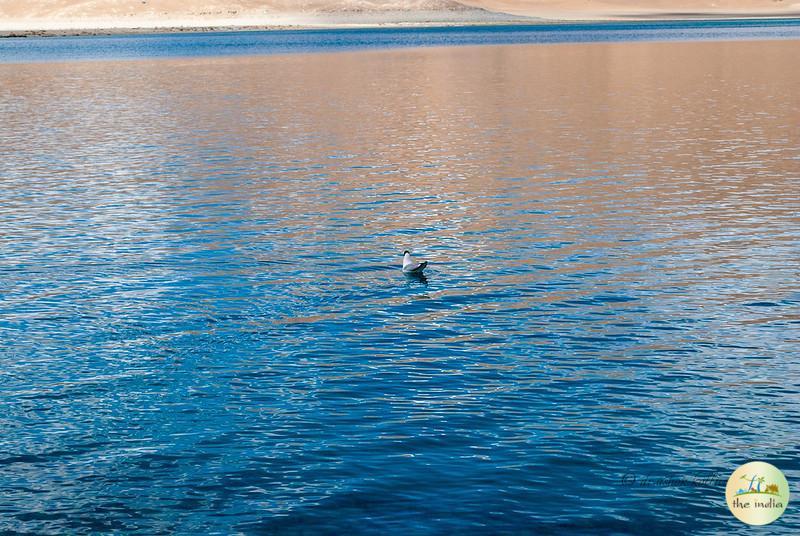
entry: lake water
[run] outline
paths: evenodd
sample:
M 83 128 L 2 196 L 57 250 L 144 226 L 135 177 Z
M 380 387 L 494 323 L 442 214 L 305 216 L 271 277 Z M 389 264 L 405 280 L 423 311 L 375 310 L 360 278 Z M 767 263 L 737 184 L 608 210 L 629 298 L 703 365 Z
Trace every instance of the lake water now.
M 752 534 L 725 507 L 724 483 L 737 465 L 758 458 L 782 468 L 794 491 L 800 481 L 800 400 L 798 247 L 800 202 L 800 40 L 724 41 L 439 47 L 330 53 L 67 62 L 62 56 L 12 56 L 36 62 L 0 65 L 0 532 L 277 534 L 642 533 Z M 398 268 L 405 248 L 430 261 L 426 280 L 407 279 Z M 792 503 L 769 534 L 797 533 L 800 514 Z M 715 478 L 703 485 L 639 485 L 642 479 Z
M 43 38 L 32 37 L 0 39 L 0 63 L 38 62 L 115 59 L 135 59 L 162 57 L 196 57 L 321 52 L 391 48 L 493 44 L 524 44 L 598 42 L 800 39 L 800 18 L 794 19 L 750 19 L 734 20 L 571 23 L 526 25 L 466 26 L 407 28 L 385 28 L 189 33 Z

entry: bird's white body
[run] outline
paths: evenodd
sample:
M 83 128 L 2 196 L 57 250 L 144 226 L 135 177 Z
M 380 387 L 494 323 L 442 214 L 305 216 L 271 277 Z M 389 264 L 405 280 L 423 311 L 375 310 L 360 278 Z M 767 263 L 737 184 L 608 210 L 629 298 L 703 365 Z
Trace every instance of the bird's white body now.
M 421 273 L 427 266 L 427 261 L 419 262 L 413 259 L 409 252 L 404 252 L 402 271 L 408 273 Z

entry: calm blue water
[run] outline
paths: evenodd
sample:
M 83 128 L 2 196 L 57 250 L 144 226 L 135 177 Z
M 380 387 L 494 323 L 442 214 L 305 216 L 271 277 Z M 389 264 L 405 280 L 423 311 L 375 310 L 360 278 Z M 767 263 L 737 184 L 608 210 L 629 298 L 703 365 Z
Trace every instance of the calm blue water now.
M 493 44 L 614 42 L 646 41 L 799 39 L 800 35 L 800 19 L 745 19 L 740 20 L 594 23 L 416 28 L 315 30 L 135 35 L 83 37 L 39 38 L 34 37 L 0 39 L 0 62 L 63 61 L 135 58 L 215 56 L 297 53 L 385 48 Z
M 0 67 L 0 533 L 416 534 L 485 533 L 594 534 L 753 534 L 726 510 L 723 485 L 736 466 L 757 458 L 782 468 L 797 497 L 800 414 L 800 286 L 797 279 L 800 148 L 797 40 L 422 48 L 301 55 L 178 58 L 153 61 L 20 63 Z M 155 43 L 190 43 L 194 55 L 205 36 L 3 41 L 1 47 L 26 46 L 32 60 L 62 42 L 83 59 L 95 43 L 123 43 L 114 56 L 155 52 Z M 404 248 L 431 262 L 426 281 L 405 278 L 398 269 Z M 344 36 L 463 36 L 474 30 L 340 32 Z M 631 486 L 630 478 L 715 478 L 705 485 Z M 768 533 L 793 535 L 800 526 L 795 503 Z M 338 33 L 294 33 L 211 36 L 228 42 Z M 519 29 L 482 31 L 512 41 Z

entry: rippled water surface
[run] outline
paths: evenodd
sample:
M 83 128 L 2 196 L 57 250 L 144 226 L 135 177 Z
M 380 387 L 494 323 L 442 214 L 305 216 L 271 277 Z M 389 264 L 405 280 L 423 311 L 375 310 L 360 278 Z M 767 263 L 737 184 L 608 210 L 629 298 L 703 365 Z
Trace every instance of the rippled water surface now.
M 756 458 L 777 464 L 797 491 L 800 399 L 798 246 L 800 202 L 800 78 L 798 41 L 582 44 L 438 48 L 304 55 L 0 65 L 0 531 L 51 533 L 442 533 L 751 533 L 725 508 L 724 481 L 737 465 Z M 624 476 L 721 478 L 707 486 L 635 486 Z M 404 248 L 430 261 L 426 281 L 405 278 L 398 268 Z M 793 533 L 800 523 L 792 503 L 769 533 Z

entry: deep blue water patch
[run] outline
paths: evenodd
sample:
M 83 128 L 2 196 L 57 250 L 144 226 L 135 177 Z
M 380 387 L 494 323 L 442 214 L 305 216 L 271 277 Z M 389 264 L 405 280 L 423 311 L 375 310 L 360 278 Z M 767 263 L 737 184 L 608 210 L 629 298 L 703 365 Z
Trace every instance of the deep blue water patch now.
M 274 54 L 326 52 L 367 49 L 494 44 L 567 43 L 639 41 L 800 39 L 800 19 L 741 19 L 732 20 L 572 23 L 525 25 L 344 29 L 295 30 L 192 33 L 176 33 L 100 36 L 0 38 L 0 62 L 61 61 Z

